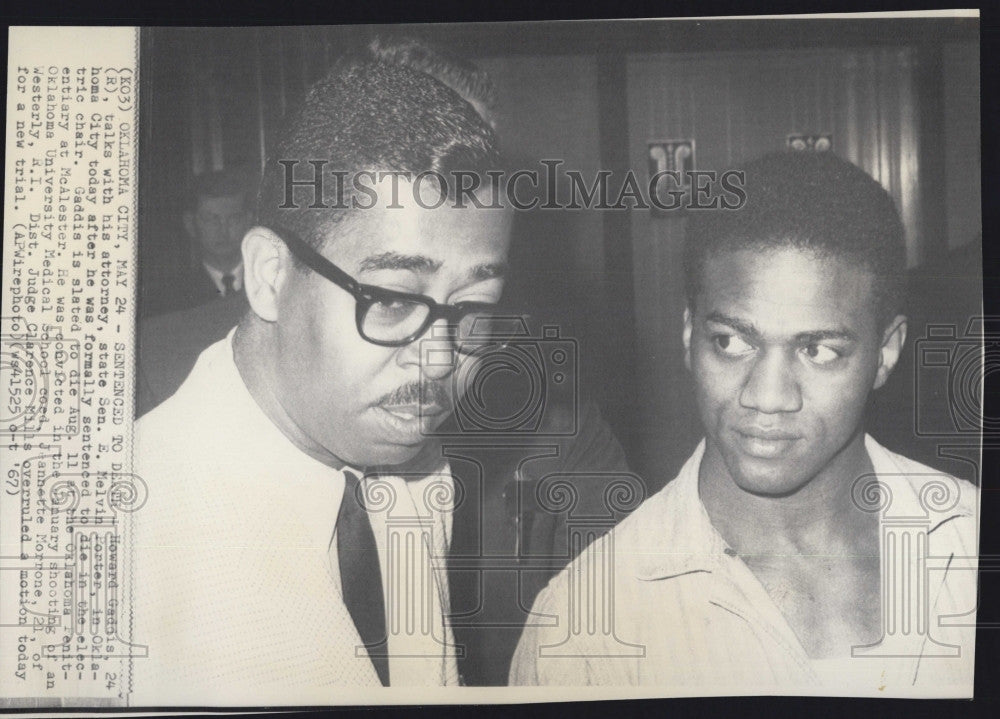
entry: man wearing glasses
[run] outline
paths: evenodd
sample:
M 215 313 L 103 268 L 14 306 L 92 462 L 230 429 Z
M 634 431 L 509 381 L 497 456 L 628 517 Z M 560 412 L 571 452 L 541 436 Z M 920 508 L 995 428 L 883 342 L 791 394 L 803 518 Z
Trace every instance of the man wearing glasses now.
M 177 393 L 138 422 L 135 441 L 136 473 L 148 487 L 148 502 L 133 515 L 125 543 L 135 551 L 129 578 L 132 643 L 148 646 L 148 655 L 131 662 L 136 704 L 338 702 L 338 686 L 458 685 L 457 656 L 448 620 L 448 583 L 435 562 L 446 553 L 457 489 L 447 461 L 427 437 L 445 420 L 456 398 L 452 374 L 456 354 L 482 350 L 503 290 L 511 216 L 485 199 L 485 208 L 441 200 L 435 181 L 413 186 L 403 177 L 373 184 L 378 199 L 364 209 L 337 209 L 352 204 L 351 186 L 322 208 L 312 186 L 289 197 L 285 167 L 275 160 L 324 160 L 336 171 L 422 173 L 461 170 L 482 174 L 498 164 L 494 132 L 462 97 L 420 72 L 378 62 L 345 61 L 311 90 L 264 174 L 256 224 L 243 239 L 244 282 L 251 311 L 226 338 L 207 349 Z
M 458 486 L 448 525 L 448 597 L 460 683 L 470 685 L 505 685 L 511 657 L 535 595 L 571 558 L 575 546 L 569 524 L 573 517 L 588 516 L 587 531 L 595 531 L 593 517 L 605 517 L 604 531 L 625 512 L 609 512 L 605 496 L 608 485 L 628 474 L 624 452 L 594 403 L 581 398 L 578 406 L 567 406 L 546 396 L 543 421 L 532 432 L 502 431 L 498 435 L 463 434 L 455 412 L 446 411 L 448 400 L 434 395 L 465 387 L 459 373 L 432 369 L 428 371 L 446 375 L 443 380 L 422 382 L 423 404 L 415 400 L 414 384 L 395 400 L 397 414 L 420 413 L 441 438 L 423 437 L 422 457 L 443 457 L 447 451 L 450 471 Z M 428 331 L 451 333 L 464 353 L 458 357 L 464 368 L 492 352 L 481 339 L 501 337 L 512 329 L 509 316 L 502 324 L 488 321 L 489 308 L 455 297 L 461 305 L 440 305 L 431 291 L 415 299 L 397 291 L 421 287 L 415 279 L 434 275 L 432 264 L 386 256 L 369 259 L 364 272 L 303 238 L 310 235 L 309 223 L 294 230 L 286 212 L 273 212 L 261 224 L 282 242 L 303 268 L 331 281 L 329 289 L 357 300 L 347 311 L 356 323 L 344 333 L 368 338 L 353 355 L 359 359 L 387 343 L 419 344 Z M 246 297 L 240 292 L 238 305 L 226 299 L 200 308 L 155 319 L 141 328 L 137 362 L 137 410 L 140 417 L 172 396 L 190 372 L 200 352 L 223 336 L 245 311 Z M 492 127 L 496 92 L 488 76 L 475 67 L 413 40 L 394 43 L 374 42 L 371 60 L 403 65 L 426 74 L 457 92 Z M 523 410 L 525 377 L 499 371 L 470 395 L 481 418 L 510 417 Z M 560 512 L 537 500 L 550 485 L 573 482 L 574 504 Z M 353 610 L 350 617 L 375 632 L 383 631 L 376 615 L 357 619 Z M 366 387 L 345 377 L 349 402 Z M 382 588 L 352 581 L 362 599 Z M 437 357 L 437 342 L 427 342 L 423 359 Z M 299 162 L 295 177 L 309 176 L 310 166 Z M 400 197 L 412 196 L 412 186 L 404 183 L 398 187 Z M 480 267 L 480 275 L 496 274 L 502 267 Z M 337 201 L 335 179 L 328 186 L 331 203 Z M 369 517 L 378 524 L 377 506 L 369 502 Z M 389 684 L 401 683 L 400 671 L 390 672 Z M 376 262 L 382 266 L 376 278 L 384 287 L 373 287 Z M 301 204 L 310 204 L 309 192 L 300 189 Z M 564 430 L 568 419 L 577 421 L 572 433 Z M 379 409 L 387 423 L 399 418 Z M 372 492 L 385 484 L 366 481 Z M 284 199 L 274 195 L 270 205 L 281 204 Z M 433 190 L 431 177 L 420 186 Z M 387 531 L 381 522 L 376 530 L 382 536 Z M 386 215 L 399 216 L 402 207 Z M 384 591 L 381 602 L 390 604 Z M 531 328 L 538 337 L 541 326 Z

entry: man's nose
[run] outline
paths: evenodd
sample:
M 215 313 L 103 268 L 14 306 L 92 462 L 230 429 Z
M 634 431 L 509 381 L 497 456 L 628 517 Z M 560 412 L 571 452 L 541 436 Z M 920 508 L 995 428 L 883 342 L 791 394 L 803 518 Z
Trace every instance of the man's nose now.
M 423 336 L 401 349 L 399 357 L 401 364 L 418 364 L 423 378 L 430 380 L 442 380 L 454 371 L 457 358 L 453 328 L 449 328 L 444 320 L 439 320 L 431 325 Z
M 780 350 L 760 355 L 754 362 L 745 381 L 740 398 L 740 404 L 745 408 L 765 413 L 796 412 L 802 408 L 802 398 L 799 383 L 789 360 Z

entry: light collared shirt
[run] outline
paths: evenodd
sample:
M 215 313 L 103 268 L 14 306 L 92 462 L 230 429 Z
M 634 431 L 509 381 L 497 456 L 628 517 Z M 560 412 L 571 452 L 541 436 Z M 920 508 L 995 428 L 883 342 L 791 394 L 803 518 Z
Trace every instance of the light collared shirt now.
M 232 292 L 237 292 L 241 290 L 243 286 L 243 263 L 242 259 L 235 267 L 228 271 L 223 271 L 203 262 L 203 266 L 206 271 L 221 295 L 226 295 L 226 291 L 224 279 L 226 275 L 232 276 L 233 280 Z
M 250 395 L 233 362 L 232 333 L 204 351 L 178 393 L 137 422 L 134 447 L 135 472 L 147 489 L 146 503 L 128 517 L 124 541 L 132 556 L 127 595 L 131 643 L 148 647 L 148 656 L 132 660 L 134 705 L 297 704 L 338 703 L 337 687 L 381 685 L 343 600 L 335 552 L 330 551 L 345 483 L 343 471 L 328 466 L 300 451 L 269 420 Z M 443 564 L 451 531 L 452 479 L 446 464 L 437 473 L 420 477 L 381 476 L 367 480 L 368 506 L 380 556 L 386 605 L 391 685 L 441 685 L 458 683 L 451 630 L 445 618 L 449 604 Z
M 828 660 L 811 659 L 763 585 L 714 528 L 698 494 L 698 476 L 705 445 L 703 441 L 675 478 L 606 536 L 590 546 L 539 595 L 512 663 L 511 684 L 636 686 L 663 687 L 665 694 L 688 695 L 785 694 L 971 697 L 973 688 L 978 488 L 892 453 L 867 436 L 864 441 L 880 485 L 888 490 L 889 504 L 880 509 L 877 494 L 858 494 L 871 511 L 881 511 L 880 563 L 882 575 L 900 577 L 905 565 L 924 581 L 912 595 L 898 594 L 899 584 L 883 584 L 883 644 L 867 656 L 846 656 Z M 917 608 L 907 619 L 898 609 L 901 595 L 906 606 Z M 916 562 L 922 547 L 929 546 L 927 560 Z

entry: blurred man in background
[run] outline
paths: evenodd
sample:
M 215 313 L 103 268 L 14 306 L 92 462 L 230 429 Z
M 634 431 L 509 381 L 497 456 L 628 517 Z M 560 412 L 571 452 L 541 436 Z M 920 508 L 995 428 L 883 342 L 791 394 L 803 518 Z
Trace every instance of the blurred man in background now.
M 195 179 L 191 203 L 183 216 L 183 224 L 192 241 L 193 270 L 186 286 L 182 285 L 178 290 L 187 306 L 193 306 L 221 297 L 228 297 L 243 290 L 243 267 L 240 246 L 244 235 L 250 226 L 252 215 L 250 209 L 256 178 L 242 166 L 200 175 Z

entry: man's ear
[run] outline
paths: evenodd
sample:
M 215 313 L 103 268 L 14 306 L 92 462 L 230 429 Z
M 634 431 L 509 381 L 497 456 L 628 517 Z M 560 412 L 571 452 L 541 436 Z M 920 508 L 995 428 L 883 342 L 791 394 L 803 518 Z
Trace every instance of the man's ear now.
M 907 333 L 907 317 L 898 314 L 889 324 L 883 333 L 879 357 L 879 364 L 873 388 L 878 389 L 884 385 L 897 363 L 904 345 Z
M 690 307 L 686 307 L 684 311 L 683 320 L 684 324 L 683 335 L 684 359 L 686 367 L 691 370 L 691 356 L 690 351 L 692 332 L 692 315 Z
M 264 227 L 256 226 L 251 228 L 243 238 L 241 248 L 244 267 L 244 286 L 248 301 L 253 310 L 263 320 L 273 322 L 277 320 L 277 302 L 280 291 L 291 269 L 291 256 L 281 239 L 275 233 Z

